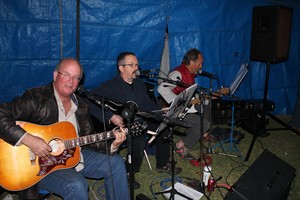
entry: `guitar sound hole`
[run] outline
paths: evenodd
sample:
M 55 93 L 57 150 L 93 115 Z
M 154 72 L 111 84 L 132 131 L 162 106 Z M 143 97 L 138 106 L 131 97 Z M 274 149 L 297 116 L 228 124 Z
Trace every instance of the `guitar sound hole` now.
M 58 155 L 62 154 L 63 150 L 64 152 L 65 147 L 63 141 L 59 139 L 54 139 L 50 141 L 49 144 L 52 150 L 52 152 L 50 154 L 54 156 L 58 156 Z

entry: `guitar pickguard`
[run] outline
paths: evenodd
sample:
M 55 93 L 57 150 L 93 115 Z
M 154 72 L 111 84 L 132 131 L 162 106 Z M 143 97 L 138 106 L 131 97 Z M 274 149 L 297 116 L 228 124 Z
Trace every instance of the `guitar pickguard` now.
M 61 155 L 57 156 L 50 155 L 45 157 L 39 157 L 38 161 L 40 169 L 40 170 L 37 175 L 38 176 L 42 176 L 50 172 L 55 166 L 60 165 L 66 165 L 67 160 L 71 157 L 73 157 L 75 152 L 76 148 L 71 148 L 73 149 L 65 149 Z

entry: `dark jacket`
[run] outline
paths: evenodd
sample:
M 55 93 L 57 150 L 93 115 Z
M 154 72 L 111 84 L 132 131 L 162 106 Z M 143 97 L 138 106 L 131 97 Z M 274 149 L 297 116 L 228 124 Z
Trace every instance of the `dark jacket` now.
M 5 103 L 0 105 L 0 138 L 12 145 L 16 144 L 24 134 L 26 131 L 19 126 L 14 122 L 19 121 L 24 121 L 41 125 L 49 125 L 58 122 L 58 108 L 54 93 L 53 83 L 48 84 L 48 85 L 27 90 L 24 94 L 16 99 L 9 103 Z M 93 133 L 93 125 L 90 118 L 88 105 L 79 97 L 74 95 L 72 98 L 75 104 L 77 104 L 78 108 L 75 113 L 78 125 L 79 136 L 87 135 Z M 36 184 L 20 194 L 26 199 L 36 199 L 38 196 L 38 188 Z M 89 145 L 82 147 L 85 148 L 90 148 L 104 152 L 106 153 L 105 142 L 100 142 Z M 108 146 L 110 150 L 110 145 L 108 145 Z
M 137 106 L 137 110 L 140 112 L 145 111 L 147 112 L 156 110 L 160 110 L 161 108 L 151 100 L 147 93 L 147 89 L 142 79 L 138 78 L 134 79 L 131 85 L 125 82 L 122 77 L 118 74 L 112 79 L 105 82 L 93 90 L 92 93 L 111 100 L 115 102 L 124 106 L 126 102 L 134 102 Z M 102 117 L 102 112 L 101 108 L 100 108 L 95 105 L 91 104 L 91 114 L 95 117 L 102 122 L 104 121 Z M 113 112 L 106 108 L 104 115 L 106 123 L 113 116 Z M 115 113 L 120 115 L 122 113 Z
M 15 121 L 24 121 L 41 125 L 49 125 L 58 122 L 58 108 L 54 93 L 53 83 L 48 84 L 48 85 L 27 90 L 24 94 L 16 99 L 9 103 L 5 103 L 0 105 L 0 138 L 12 145 L 15 145 L 23 135 L 26 131 L 16 124 L 15 125 Z M 88 105 L 84 102 L 82 98 L 74 95 L 72 99 L 77 104 L 78 108 L 75 113 L 78 125 L 79 136 L 89 135 L 93 133 L 93 125 L 90 118 Z M 106 152 L 105 143 L 101 141 L 100 143 L 83 146 L 86 148 L 90 148 L 90 147 Z

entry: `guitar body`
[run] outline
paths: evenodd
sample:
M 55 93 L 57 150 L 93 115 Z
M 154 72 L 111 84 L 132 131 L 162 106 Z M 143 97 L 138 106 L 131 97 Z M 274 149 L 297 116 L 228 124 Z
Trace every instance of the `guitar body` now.
M 23 145 L 17 147 L 11 145 L 0 139 L 0 185 L 7 190 L 15 191 L 27 189 L 37 183 L 48 174 L 59 169 L 71 168 L 77 165 L 80 159 L 80 151 L 78 146 L 71 149 L 65 150 L 59 155 L 51 155 L 45 158 L 39 158 L 31 153 L 27 146 Z M 21 127 L 31 134 L 43 138 L 48 143 L 55 140 L 62 141 L 72 138 L 77 138 L 74 126 L 69 122 L 61 122 L 46 126 L 33 124 L 26 122 L 17 122 Z M 49 167 L 45 165 L 51 162 L 57 162 Z

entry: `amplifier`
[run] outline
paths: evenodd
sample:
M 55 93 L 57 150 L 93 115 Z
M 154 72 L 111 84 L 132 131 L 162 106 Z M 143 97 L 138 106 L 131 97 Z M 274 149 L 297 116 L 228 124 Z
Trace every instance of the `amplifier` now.
M 228 110 L 232 109 L 233 104 L 234 106 L 234 110 L 241 111 L 250 110 L 263 111 L 263 99 L 244 100 L 228 100 L 220 99 L 216 99 L 212 101 L 212 109 L 215 110 Z M 272 101 L 268 100 L 267 103 L 266 107 L 266 111 L 273 111 L 275 107 L 275 103 Z
M 287 163 L 276 156 L 268 150 L 264 150 L 263 152 L 257 159 L 233 186 L 233 191 L 228 192 L 224 200 L 285 200 L 288 198 L 291 185 L 296 173 L 295 168 L 291 166 Z

